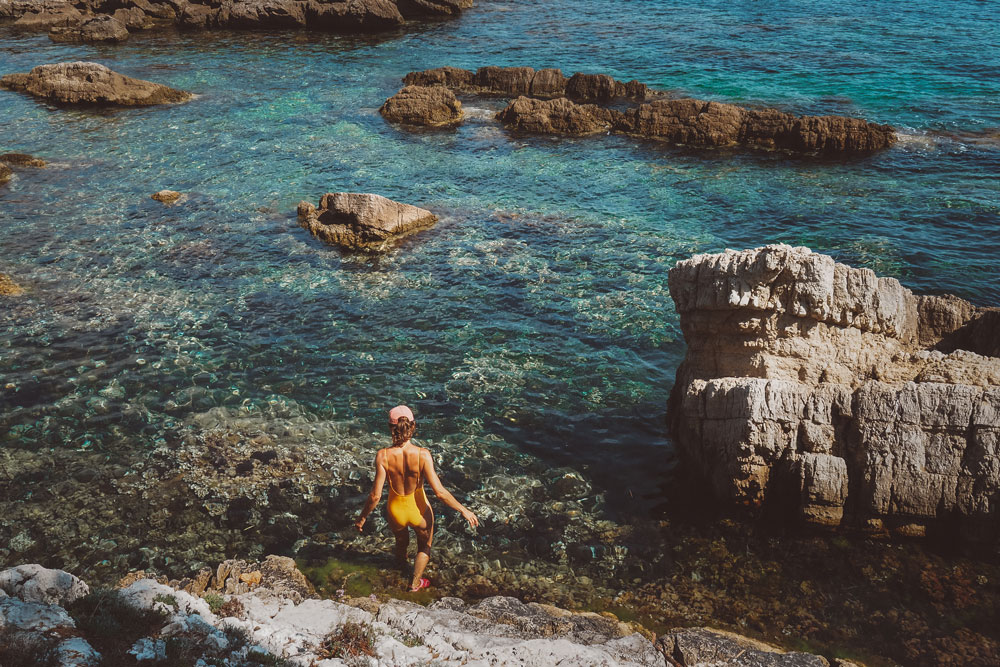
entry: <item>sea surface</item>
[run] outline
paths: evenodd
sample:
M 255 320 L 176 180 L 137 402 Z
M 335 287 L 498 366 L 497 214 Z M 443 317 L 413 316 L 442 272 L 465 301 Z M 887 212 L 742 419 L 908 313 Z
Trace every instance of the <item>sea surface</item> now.
M 197 94 L 188 104 L 124 110 L 61 109 L 14 92 L 0 92 L 0 150 L 32 153 L 50 161 L 47 170 L 20 172 L 0 193 L 0 268 L 27 288 L 28 296 L 0 311 L 0 448 L 116 453 L 153 447 L 213 409 L 272 426 L 285 420 L 353 423 L 378 441 L 389 407 L 407 402 L 418 416 L 420 440 L 477 439 L 582 473 L 604 497 L 615 521 L 647 518 L 676 459 L 664 426 L 665 403 L 685 348 L 666 283 L 669 267 L 693 254 L 786 241 L 895 278 L 918 293 L 954 293 L 979 305 L 1000 305 L 1000 34 L 993 2 L 779 2 L 596 0 L 484 0 L 456 20 L 424 22 L 399 33 L 359 38 L 299 32 L 139 32 L 119 46 L 67 45 L 0 26 L 0 74 L 48 63 L 84 59 Z M 468 120 L 456 129 L 413 132 L 386 123 L 376 111 L 408 71 L 443 66 L 524 65 L 609 74 L 682 95 L 806 114 L 842 114 L 894 125 L 902 137 L 895 148 L 867 157 L 822 160 L 779 153 L 685 149 L 618 136 L 577 139 L 511 137 L 491 117 L 502 102 L 465 100 Z M 295 222 L 296 204 L 333 191 L 372 192 L 432 209 L 441 222 L 381 256 L 345 253 L 315 240 Z M 186 193 L 184 202 L 166 207 L 148 196 L 164 187 Z

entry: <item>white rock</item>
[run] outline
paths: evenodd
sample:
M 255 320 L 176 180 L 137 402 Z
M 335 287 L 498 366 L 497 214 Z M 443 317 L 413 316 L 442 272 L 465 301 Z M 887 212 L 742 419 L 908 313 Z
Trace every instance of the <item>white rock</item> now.
M 134 656 L 137 662 L 150 661 L 160 661 L 166 659 L 166 644 L 163 640 L 148 638 L 139 638 L 128 652 Z
M 62 667 L 92 667 L 99 664 L 101 656 L 85 639 L 79 637 L 75 637 L 66 640 L 60 643 L 57 649 L 59 658 L 59 662 Z
M 200 598 L 195 597 L 186 592 L 176 590 L 150 579 L 144 579 L 135 582 L 120 592 L 123 599 L 138 607 L 148 609 L 155 608 L 174 615 L 182 617 L 188 615 L 197 614 L 206 622 L 213 625 L 218 621 L 217 617 L 212 613 L 207 602 Z M 176 602 L 176 609 L 171 605 L 154 600 L 158 595 L 173 598 Z
M 34 602 L 63 605 L 71 603 L 89 593 L 89 587 L 82 580 L 67 572 L 60 570 L 49 569 L 37 564 L 26 564 L 0 572 L 0 588 L 8 594 L 19 598 L 27 602 Z
M 73 620 L 62 607 L 34 602 L 25 602 L 13 597 L 0 598 L 0 627 L 10 626 L 19 630 L 44 632 L 57 628 L 72 628 L 76 625 Z

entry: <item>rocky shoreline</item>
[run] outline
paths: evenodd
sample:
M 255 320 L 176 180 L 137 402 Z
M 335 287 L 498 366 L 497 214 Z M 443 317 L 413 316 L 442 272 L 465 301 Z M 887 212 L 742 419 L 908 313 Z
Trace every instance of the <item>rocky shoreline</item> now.
M 329 2 L 322 0 L 232 0 L 199 3 L 186 0 L 126 0 L 122 2 L 105 2 L 98 0 L 0 0 L 0 20 L 11 20 L 13 28 L 29 31 L 48 31 L 52 41 L 119 42 L 127 39 L 130 31 L 153 30 L 167 26 L 176 26 L 182 29 L 303 29 L 343 33 L 374 33 L 401 29 L 411 20 L 454 17 L 472 6 L 472 0 L 349 0 Z
M 35 565 L 22 565 L 0 572 L 0 659 L 6 667 L 56 664 L 75 667 L 97 667 L 103 664 L 167 664 L 177 667 L 212 664 L 239 665 L 266 664 L 332 667 L 339 665 L 402 666 L 426 664 L 479 665 L 650 667 L 693 667 L 723 664 L 774 667 L 853 667 L 854 662 L 789 651 L 735 634 L 708 628 L 675 628 L 657 636 L 645 628 L 619 620 L 611 613 L 574 612 L 543 604 L 525 603 L 510 597 L 490 597 L 471 603 L 452 597 L 416 602 L 373 595 L 363 598 L 321 599 L 291 559 L 269 555 L 261 564 L 227 561 L 191 580 L 171 581 L 136 572 L 122 579 L 114 589 L 94 590 L 70 573 Z
M 620 82 L 605 74 L 576 73 L 566 78 L 559 69 L 534 70 L 530 67 L 483 67 L 474 72 L 452 67 L 408 73 L 403 80 L 405 87 L 380 108 L 385 119 L 403 124 L 436 126 L 456 124 L 462 120 L 461 106 L 452 93 L 514 98 L 496 117 L 507 130 L 519 133 L 576 136 L 613 133 L 693 147 L 780 150 L 798 154 L 865 155 L 891 147 L 897 140 L 893 127 L 842 116 L 797 116 L 774 109 L 752 109 L 729 104 L 682 98 L 677 100 L 638 81 Z M 625 103 L 624 109 L 609 105 Z

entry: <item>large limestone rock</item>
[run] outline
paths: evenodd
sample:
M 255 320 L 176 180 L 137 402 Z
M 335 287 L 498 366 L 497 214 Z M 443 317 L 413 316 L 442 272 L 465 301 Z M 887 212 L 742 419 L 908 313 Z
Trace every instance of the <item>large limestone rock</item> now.
M 58 26 L 50 29 L 49 36 L 51 40 L 57 42 L 85 42 L 89 43 L 108 42 L 122 42 L 128 39 L 129 34 L 125 25 L 114 17 L 107 15 L 103 15 L 88 19 L 75 26 Z
M 377 249 L 383 247 L 386 242 L 431 225 L 437 221 L 437 217 L 429 211 L 411 205 L 400 203 L 378 195 L 361 193 L 327 193 L 321 198 L 319 209 L 307 202 L 300 202 L 298 209 L 299 223 L 316 237 L 328 243 L 356 249 Z
M 80 11 L 69 2 L 59 2 L 54 1 L 22 6 L 12 6 L 7 10 L 8 16 L 19 16 L 13 24 L 15 28 L 26 30 L 47 30 L 59 26 L 71 26 L 78 25 L 84 18 Z M 19 14 L 16 13 L 25 9 L 29 10 Z
M 72 62 L 36 66 L 28 73 L 9 74 L 0 78 L 0 87 L 67 104 L 91 104 L 115 106 L 139 106 L 185 102 L 194 97 L 189 93 L 144 80 L 136 79 L 119 74 L 100 64 L 88 62 Z
M 0 588 L 9 595 L 17 597 L 24 601 L 50 605 L 66 605 L 86 595 L 89 591 L 87 584 L 73 575 L 64 571 L 49 569 L 37 564 L 26 564 L 0 572 Z
M 505 126 L 512 131 L 540 134 L 585 135 L 610 131 L 618 112 L 593 105 L 580 105 L 572 102 L 566 98 L 558 98 L 550 100 L 540 100 L 522 96 L 513 101 L 496 116 Z
M 685 628 L 672 630 L 657 639 L 657 646 L 670 663 L 686 667 L 714 667 L 724 665 L 746 665 L 756 667 L 829 667 L 828 661 L 821 656 L 799 652 L 786 652 L 776 647 L 729 632 L 708 628 Z
M 406 86 L 395 95 L 387 100 L 380 109 L 380 113 L 388 120 L 406 124 L 432 126 L 450 125 L 461 121 L 464 115 L 461 104 L 449 88 L 441 85 L 432 86 Z
M 877 277 L 871 270 L 851 268 L 804 248 L 776 245 L 746 251 L 697 256 L 678 263 L 669 274 L 670 290 L 689 346 L 670 399 L 670 421 L 675 441 L 693 465 L 709 479 L 716 494 L 737 503 L 759 505 L 768 500 L 794 509 L 809 522 L 836 526 L 848 519 L 874 530 L 888 528 L 904 535 L 922 535 L 928 525 L 959 530 L 976 539 L 994 539 L 1000 531 L 1000 358 L 1000 310 L 978 308 L 956 297 L 916 296 L 893 279 Z

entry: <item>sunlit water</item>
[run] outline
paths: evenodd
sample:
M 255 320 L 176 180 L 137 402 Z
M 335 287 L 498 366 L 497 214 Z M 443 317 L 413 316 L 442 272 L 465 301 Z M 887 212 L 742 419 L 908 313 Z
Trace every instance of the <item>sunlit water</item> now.
M 385 410 L 402 401 L 414 407 L 424 439 L 485 438 L 555 465 L 571 465 L 589 477 L 621 520 L 645 516 L 650 503 L 633 500 L 654 491 L 674 460 L 663 426 L 665 402 L 685 348 L 667 288 L 667 269 L 690 254 L 783 241 L 810 247 L 899 280 L 917 292 L 954 293 L 980 304 L 1000 304 L 1000 134 L 1000 39 L 990 3 L 664 2 L 577 0 L 482 2 L 457 20 L 425 24 L 403 33 L 362 39 L 299 33 L 138 33 L 119 46 L 66 45 L 0 27 L 0 74 L 67 60 L 91 60 L 199 95 L 186 105 L 111 111 L 56 108 L 16 93 L 0 92 L 0 149 L 33 153 L 51 162 L 45 171 L 21 171 L 0 193 L 0 267 L 29 289 L 27 298 L 5 301 L 0 323 L 0 399 L 0 447 L 117 451 L 151 447 L 213 407 L 273 421 L 286 405 L 307 419 L 356 422 L 372 433 L 383 432 Z M 491 119 L 493 103 L 467 99 L 468 121 L 455 130 L 411 132 L 386 124 L 376 111 L 410 70 L 449 65 L 473 68 L 487 64 L 602 72 L 696 97 L 815 114 L 844 114 L 895 125 L 903 136 L 896 148 L 865 158 L 820 160 L 767 153 L 686 150 L 619 137 L 562 139 L 510 137 Z M 374 192 L 434 210 L 441 222 L 380 257 L 344 253 L 314 240 L 295 222 L 295 205 L 330 191 Z M 148 198 L 163 187 L 186 192 L 186 200 L 170 208 Z

